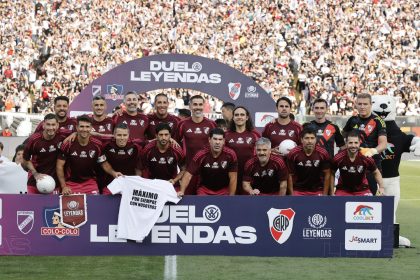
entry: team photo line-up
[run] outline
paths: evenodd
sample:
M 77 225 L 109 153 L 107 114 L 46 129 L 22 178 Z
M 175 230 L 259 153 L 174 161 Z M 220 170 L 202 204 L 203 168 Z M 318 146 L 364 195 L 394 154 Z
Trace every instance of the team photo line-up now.
M 188 110 L 180 110 L 178 117 L 168 113 L 169 100 L 165 94 L 157 94 L 154 101 L 154 113 L 146 115 L 139 112 L 139 98 L 136 92 L 127 92 L 122 105 L 110 117 L 106 113 L 106 100 L 101 96 L 95 96 L 92 101 L 92 114 L 79 116 L 75 118 L 68 117 L 69 99 L 63 95 L 54 99 L 54 113 L 47 114 L 31 136 L 24 143 L 22 166 L 28 171 L 27 193 L 40 194 L 38 183 L 50 176 L 55 180 L 55 189 L 50 193 L 67 195 L 75 193 L 96 194 L 111 194 L 107 187 L 116 177 L 127 175 L 166 180 L 173 184 L 179 196 L 189 195 L 384 195 L 384 188 L 381 173 L 381 153 L 387 146 L 386 126 L 383 120 L 372 112 L 372 102 L 370 94 L 358 94 L 356 102 L 358 115 L 350 117 L 341 133 L 339 127 L 326 119 L 329 104 L 323 99 L 316 99 L 311 106 L 316 119 L 302 125 L 295 121 L 291 112 L 292 102 L 286 97 L 279 98 L 276 103 L 278 117 L 266 125 L 261 134 L 254 128 L 249 111 L 245 107 L 226 102 L 222 107 L 222 118 L 214 121 L 204 117 L 203 111 L 205 100 L 201 95 L 191 96 Z

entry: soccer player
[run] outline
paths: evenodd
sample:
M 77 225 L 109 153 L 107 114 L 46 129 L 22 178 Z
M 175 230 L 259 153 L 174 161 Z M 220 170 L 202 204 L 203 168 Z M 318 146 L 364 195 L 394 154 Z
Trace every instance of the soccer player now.
M 120 123 L 124 123 L 128 126 L 130 133 L 130 140 L 136 143 L 140 144 L 144 144 L 146 140 L 145 134 L 148 128 L 149 122 L 147 116 L 143 114 L 138 112 L 139 99 L 137 93 L 131 91 L 126 94 L 124 98 L 124 104 L 127 110 L 121 114 L 121 113 L 114 114 L 113 120 L 114 126 Z
M 156 126 L 155 140 L 146 145 L 142 154 L 142 166 L 141 164 L 142 176 L 145 178 L 166 180 L 175 186 L 179 181 L 184 173 L 185 157 L 181 147 L 170 145 L 171 133 L 171 126 L 167 123 L 161 123 Z M 180 172 L 177 172 L 179 168 Z
M 76 119 L 67 116 L 69 107 L 69 98 L 66 96 L 59 96 L 54 99 L 54 111 L 56 116 L 57 116 L 59 128 L 57 128 L 61 131 L 65 131 L 68 135 L 69 133 L 70 132 L 74 132 L 76 129 Z M 37 127 L 34 132 L 42 132 L 44 128 L 43 127 L 43 122 L 41 122 Z
M 205 117 L 203 113 L 204 105 L 204 98 L 199 95 L 195 95 L 190 98 L 189 107 L 192 113 L 191 117 L 183 120 L 179 123 L 177 135 L 178 143 L 182 143 L 184 153 L 186 157 L 186 166 L 188 166 L 198 151 L 208 144 L 208 139 L 210 130 L 216 127 L 215 122 Z M 191 181 L 186 191 L 186 194 L 195 194 L 198 178 L 194 177 Z
M 300 133 L 302 130 L 302 126 L 298 123 L 292 120 L 291 119 L 290 114 L 292 103 L 288 97 L 282 97 L 277 100 L 276 105 L 278 116 L 277 120 L 275 122 L 271 122 L 266 125 L 262 133 L 263 137 L 270 139 L 273 148 L 273 152 L 278 153 L 278 147 L 281 142 L 286 139 L 292 140 L 299 145 L 300 141 Z
M 245 192 L 251 195 L 279 195 L 283 196 L 286 195 L 288 174 L 288 170 L 286 165 L 281 156 L 276 155 L 271 153 L 271 143 L 269 139 L 263 137 L 257 140 L 256 145 L 256 156 L 253 157 L 246 162 L 243 179 L 243 188 Z
M 355 129 L 360 131 L 362 143 L 361 144 L 361 152 L 366 156 L 373 158 L 380 173 L 382 169 L 381 164 L 382 159 L 381 158 L 380 153 L 386 149 L 387 145 L 387 141 L 386 124 L 380 117 L 372 113 L 372 100 L 370 94 L 359 94 L 356 99 L 356 107 L 359 115 L 350 117 L 343 129 L 344 137 L 351 131 Z M 373 194 L 376 194 L 377 190 L 377 183 L 374 178 L 373 174 L 367 174 L 368 178 L 370 189 Z
M 334 158 L 332 162 L 332 170 L 339 170 L 340 175 L 337 183 L 335 195 L 340 196 L 349 196 L 353 195 L 358 196 L 364 195 L 369 196 L 373 195 L 369 187 L 366 175 L 369 172 L 371 172 L 379 186 L 378 195 L 383 194 L 384 190 L 383 180 L 380 172 L 376 166 L 372 157 L 367 157 L 361 154 L 360 150 L 361 138 L 358 131 L 355 130 L 348 133 L 346 140 L 346 149 L 338 153 Z
M 326 119 L 326 115 L 328 108 L 328 104 L 326 100 L 321 98 L 318 98 L 313 102 L 312 109 L 316 118 L 309 123 L 315 130 L 317 134 L 317 144 L 326 149 L 329 154 L 330 158 L 334 158 L 334 142 L 341 150 L 345 148 L 345 144 L 344 139 L 337 125 Z
M 316 132 L 309 127 L 305 127 L 301 134 L 301 140 L 302 144 L 291 150 L 287 156 L 287 162 L 289 169 L 289 184 L 288 188 L 293 191 L 293 195 L 327 195 L 332 194 L 331 181 L 330 159 L 327 151 L 316 144 Z
M 129 141 L 129 130 L 127 124 L 121 123 L 115 127 L 113 140 L 104 146 L 101 157 L 99 159 L 100 163 L 108 162 L 114 171 L 119 172 L 124 175 L 131 176 L 137 175 L 141 177 L 141 158 L 142 148 L 137 144 Z M 105 194 L 111 194 L 107 187 L 115 177 L 105 173 L 105 178 L 98 181 L 103 181 L 104 186 L 102 193 Z
M 59 153 L 60 146 L 65 138 L 65 135 L 57 133 L 59 125 L 57 115 L 50 113 L 45 116 L 42 124 L 43 128 L 42 132 L 37 132 L 30 136 L 25 147 L 23 156 L 24 160 L 22 166 L 28 170 L 27 194 L 39 194 L 36 185 L 36 181 L 42 178 L 45 174 L 53 177 L 56 182 L 56 189 L 52 192 L 55 194 L 59 194 L 59 188 L 58 179 L 56 173 L 56 163 Z
M 235 104 L 230 102 L 225 102 L 221 107 L 222 118 L 228 123 L 233 119 L 233 111 L 235 107 Z
M 61 189 L 63 195 L 67 195 L 73 193 L 98 194 L 99 192 L 98 186 L 96 181 L 95 166 L 100 162 L 99 158 L 101 155 L 101 143 L 98 139 L 91 137 L 90 133 L 92 128 L 91 119 L 86 115 L 82 115 L 77 118 L 77 134 L 75 142 L 68 141 L 61 146 L 61 152 L 57 161 L 56 170 Z M 122 175 L 120 172 L 115 172 L 107 162 L 101 163 L 106 172 L 115 178 Z
M 244 191 L 242 186 L 242 182 L 243 172 L 246 161 L 250 159 L 255 153 L 255 144 L 257 140 L 261 137 L 258 131 L 255 130 L 253 124 L 249 111 L 243 106 L 237 106 L 233 111 L 233 120 L 230 122 L 229 129 L 226 133 L 225 137 L 226 139 L 226 146 L 234 150 L 237 156 L 238 164 L 238 176 L 236 194 L 249 194 Z
M 178 125 L 180 119 L 176 116 L 168 113 L 169 100 L 166 94 L 160 93 L 155 96 L 154 105 L 154 113 L 148 115 L 149 123 L 148 132 L 147 130 L 148 139 L 154 139 L 156 135 L 156 126 L 162 123 L 166 123 L 170 126 L 172 133 L 172 138 L 175 138 Z
M 210 131 L 208 140 L 210 145 L 197 153 L 188 167 L 181 181 L 180 190 L 178 193 L 179 196 L 183 196 L 188 185 L 193 175 L 200 175 L 200 185 L 197 190 L 197 195 L 235 195 L 237 183 L 237 160 L 235 152 L 229 148 L 225 147 L 224 131 L 219 128 L 215 128 Z
M 107 106 L 105 98 L 99 95 L 93 98 L 92 103 L 92 111 L 93 113 L 91 118 L 92 120 L 92 135 L 98 137 L 102 139 L 108 139 L 112 138 L 113 132 L 113 122 L 112 118 L 107 116 L 106 113 Z

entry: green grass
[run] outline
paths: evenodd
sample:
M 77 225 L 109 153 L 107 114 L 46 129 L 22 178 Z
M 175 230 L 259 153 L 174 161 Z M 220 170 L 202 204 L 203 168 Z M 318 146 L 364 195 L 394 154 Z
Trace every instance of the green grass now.
M 401 166 L 402 190 L 402 199 L 399 207 L 398 220 L 401 225 L 401 235 L 408 237 L 416 248 L 412 249 L 398 249 L 394 251 L 394 257 L 390 259 L 318 258 L 272 258 L 244 257 L 178 256 L 177 263 L 178 279 L 251 279 L 255 280 L 266 279 L 341 279 L 398 279 L 420 279 L 420 185 L 420 162 L 403 162 Z M 84 279 L 162 279 L 164 274 L 164 257 L 0 257 L 0 280 L 11 279 L 60 279 L 68 277 Z

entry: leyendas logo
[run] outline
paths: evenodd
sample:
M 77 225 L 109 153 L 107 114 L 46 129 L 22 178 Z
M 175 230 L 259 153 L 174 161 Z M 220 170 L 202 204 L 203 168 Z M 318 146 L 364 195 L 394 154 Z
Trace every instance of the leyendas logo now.
M 282 244 L 286 242 L 290 236 L 293 228 L 293 223 L 295 215 L 295 211 L 291 208 L 283 209 L 279 209 L 271 208 L 267 213 L 269 220 L 269 226 L 272 237 L 280 244 Z

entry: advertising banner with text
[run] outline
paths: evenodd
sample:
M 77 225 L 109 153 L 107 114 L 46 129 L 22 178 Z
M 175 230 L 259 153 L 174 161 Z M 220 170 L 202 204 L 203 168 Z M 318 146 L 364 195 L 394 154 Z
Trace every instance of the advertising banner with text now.
M 179 255 L 217 255 L 327 257 L 393 257 L 393 197 L 300 197 L 238 196 L 230 197 L 210 196 L 204 197 L 186 196 L 176 205 L 166 205 L 160 217 L 148 236 L 141 243 L 117 238 L 117 230 L 120 196 L 87 196 L 86 200 L 77 201 L 73 200 L 61 201 L 62 206 L 67 205 L 65 209 L 60 209 L 60 196 L 24 195 L 0 195 L 0 255 Z M 79 215 L 78 222 L 64 223 L 62 217 L 69 215 Z

